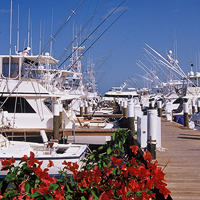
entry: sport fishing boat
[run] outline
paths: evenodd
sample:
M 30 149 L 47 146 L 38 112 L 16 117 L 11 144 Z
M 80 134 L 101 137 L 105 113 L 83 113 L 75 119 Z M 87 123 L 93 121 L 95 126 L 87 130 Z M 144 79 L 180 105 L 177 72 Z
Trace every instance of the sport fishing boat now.
M 42 129 L 53 128 L 53 118 L 54 104 L 59 104 L 63 119 L 65 122 L 65 126 L 71 127 L 71 121 L 74 116 L 73 111 L 65 109 L 67 100 L 71 100 L 81 96 L 75 94 L 71 95 L 65 90 L 61 90 L 63 84 L 67 75 L 73 73 L 66 70 L 57 70 L 56 66 L 59 62 L 47 53 L 44 55 L 35 56 L 27 54 L 27 50 L 14 55 L 1 55 L 0 58 L 0 97 L 0 108 L 7 112 L 5 113 L 4 123 L 11 128 L 20 129 L 27 128 Z
M 1 160 L 14 158 L 18 165 L 21 160 L 21 158 L 25 155 L 29 156 L 31 151 L 35 154 L 35 158 L 40 161 L 43 161 L 42 165 L 42 169 L 46 168 L 49 162 L 49 160 L 53 161 L 54 165 L 54 166 L 50 167 L 49 170 L 49 175 L 54 176 L 58 175 L 58 171 L 60 171 L 63 167 L 62 165 L 63 161 L 76 163 L 79 165 L 79 169 L 83 164 L 81 160 L 84 158 L 86 153 L 88 149 L 88 145 L 72 144 L 58 144 L 55 140 L 53 141 L 48 141 L 46 134 L 43 129 L 42 131 L 41 129 L 41 135 L 43 139 L 43 143 L 26 142 L 14 141 L 10 141 L 5 137 L 1 134 L 0 135 L 0 158 Z M 0 171 L 0 179 L 2 179 L 6 177 L 7 171 Z M 0 168 L 2 168 L 1 163 L 0 164 Z M 69 174 L 71 173 L 69 170 Z
M 125 89 L 126 83 L 123 84 L 119 87 L 112 87 L 112 89 L 105 93 L 104 97 L 103 98 L 104 101 L 114 101 L 117 97 L 120 100 L 133 98 L 137 98 L 138 100 L 138 96 L 139 96 L 135 88 L 129 88 Z

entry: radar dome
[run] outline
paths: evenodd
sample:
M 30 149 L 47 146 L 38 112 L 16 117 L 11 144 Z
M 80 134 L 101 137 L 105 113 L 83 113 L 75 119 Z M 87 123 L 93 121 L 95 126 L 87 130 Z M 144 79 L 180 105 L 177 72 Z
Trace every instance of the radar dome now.
M 172 50 L 168 50 L 170 51 L 167 53 L 172 54 Z

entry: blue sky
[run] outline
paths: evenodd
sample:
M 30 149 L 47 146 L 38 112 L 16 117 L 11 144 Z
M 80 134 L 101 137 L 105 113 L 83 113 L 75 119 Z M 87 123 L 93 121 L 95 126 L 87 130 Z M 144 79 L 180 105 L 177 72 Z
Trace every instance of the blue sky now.
M 136 60 L 142 60 L 148 68 L 152 67 L 151 63 L 146 61 L 144 48 L 146 43 L 166 58 L 166 53 L 169 49 L 174 50 L 174 44 L 177 43 L 177 56 L 179 64 L 186 73 L 190 70 L 190 62 L 193 61 L 194 65 L 194 69 L 199 71 L 200 31 L 200 0 L 127 0 L 123 2 L 122 0 L 83 0 L 76 12 L 69 20 L 58 34 L 53 42 L 52 52 L 54 57 L 62 63 L 63 59 L 70 55 L 71 51 L 71 45 L 74 26 L 74 35 L 77 35 L 81 29 L 85 26 L 78 39 L 79 44 L 85 40 L 84 44 L 86 51 L 82 60 L 83 68 L 85 72 L 89 58 L 95 66 L 96 79 L 99 91 L 102 95 L 113 86 L 119 86 L 127 80 L 134 78 L 142 87 L 143 79 L 138 75 L 143 75 L 144 71 L 136 64 Z M 43 48 L 50 40 L 50 36 L 55 34 L 81 1 L 80 0 L 13 0 L 12 27 L 12 53 L 14 54 L 17 43 L 18 5 L 19 5 L 19 32 L 20 36 L 19 45 L 19 49 L 28 46 L 28 18 L 30 8 L 31 27 L 29 44 L 32 37 L 32 50 L 33 54 L 39 54 L 40 37 Z M 9 54 L 10 10 L 10 0 L 1 0 L 0 13 L 0 54 Z M 86 41 L 86 39 L 120 3 L 121 5 Z M 111 27 L 109 26 L 125 11 L 126 11 Z M 68 47 L 70 48 L 60 60 L 60 58 L 64 51 Z M 70 61 L 66 61 L 62 67 L 67 66 Z M 45 52 L 50 51 L 48 46 Z

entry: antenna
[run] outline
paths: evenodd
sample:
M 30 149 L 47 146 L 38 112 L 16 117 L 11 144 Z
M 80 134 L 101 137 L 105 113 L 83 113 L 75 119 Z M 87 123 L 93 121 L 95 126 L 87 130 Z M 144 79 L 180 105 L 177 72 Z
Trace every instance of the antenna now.
M 43 43 L 42 41 L 43 45 L 42 43 L 42 49 L 44 49 L 44 43 L 45 31 L 45 21 L 44 21 L 43 34 Z M 42 54 L 43 56 L 43 53 Z
M 53 25 L 53 7 L 52 10 L 52 15 L 51 28 L 51 36 L 52 38 Z M 52 56 L 52 47 L 53 39 L 50 44 L 50 56 Z
M 33 55 L 33 50 L 32 45 L 33 47 L 32 42 L 32 21 L 30 17 L 31 32 L 31 55 Z
M 42 21 L 40 21 L 40 35 L 39 48 L 39 54 L 41 51 L 41 36 L 42 32 L 41 34 L 42 25 Z
M 28 39 L 27 44 L 29 48 L 29 44 L 30 32 L 30 9 L 29 7 L 29 11 L 28 22 Z
M 19 49 L 19 3 L 18 5 L 18 20 L 17 33 L 17 48 L 16 50 L 18 53 Z
M 12 32 L 12 0 L 11 1 L 11 5 L 10 18 L 10 40 L 9 53 L 9 72 L 8 77 L 10 78 L 11 64 L 11 46 Z

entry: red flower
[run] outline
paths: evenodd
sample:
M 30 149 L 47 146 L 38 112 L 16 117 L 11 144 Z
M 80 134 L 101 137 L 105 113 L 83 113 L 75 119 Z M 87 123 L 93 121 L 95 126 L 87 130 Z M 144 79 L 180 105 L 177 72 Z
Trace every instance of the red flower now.
M 152 158 L 152 156 L 150 152 L 149 151 L 145 151 L 143 156 L 145 160 L 146 160 L 150 162 Z
M 55 165 L 54 164 L 50 159 L 49 161 L 49 165 L 48 163 L 47 167 L 51 167 Z
M 140 191 L 141 189 L 140 190 L 140 185 L 133 179 L 131 179 L 128 185 L 129 189 L 134 192 Z
M 131 145 L 130 148 L 131 148 L 133 153 L 136 155 L 139 148 L 137 145 Z
M 146 180 L 147 178 L 150 174 L 149 169 L 147 169 L 143 166 L 141 165 L 139 168 L 139 172 L 140 172 L 139 176 L 141 180 Z
M 114 165 L 116 165 L 120 166 L 122 163 L 122 159 L 118 159 L 114 157 L 111 157 L 111 159 Z
M 151 190 L 154 184 L 153 178 L 152 180 L 150 177 L 147 177 L 146 188 L 149 190 Z
M 168 196 L 171 192 L 165 187 L 163 187 L 158 191 L 163 194 L 165 199 L 167 199 Z
M 2 160 L 1 159 L 2 169 L 0 170 L 5 170 L 5 171 L 9 169 L 14 162 L 15 164 L 15 160 L 12 156 L 12 158 L 8 160 L 5 158 Z
M 21 159 L 21 161 L 27 161 L 28 160 L 28 156 L 26 155 L 24 155 Z
M 99 199 L 100 200 L 110 200 L 110 199 L 104 191 L 100 196 Z
M 87 186 L 87 182 L 86 182 L 85 178 L 81 180 L 82 181 L 78 183 L 79 186 L 86 187 Z
M 65 159 L 62 164 L 67 166 L 64 167 L 64 169 L 71 171 L 75 174 L 77 174 L 77 170 L 79 167 L 79 166 L 76 161 L 75 163 L 72 162 L 67 162 Z
M 64 197 L 64 193 L 63 189 L 59 189 L 61 190 L 55 190 L 54 193 L 55 199 L 66 199 Z
M 44 183 L 42 181 L 39 186 L 39 191 L 37 192 L 39 192 L 43 195 L 48 193 L 48 187 L 50 186 Z
M 132 157 L 131 161 L 130 159 L 130 164 L 133 165 L 133 164 L 137 165 L 137 163 L 134 157 Z

